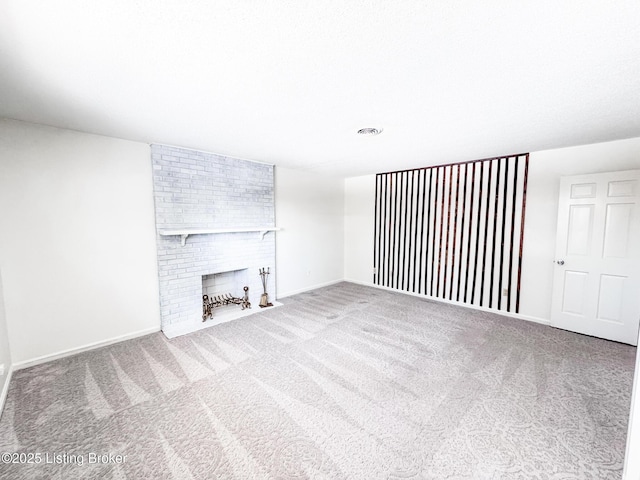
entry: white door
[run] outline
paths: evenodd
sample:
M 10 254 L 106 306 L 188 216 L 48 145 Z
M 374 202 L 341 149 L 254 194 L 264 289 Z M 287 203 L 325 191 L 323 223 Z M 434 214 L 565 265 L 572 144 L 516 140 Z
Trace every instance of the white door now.
M 565 177 L 561 178 L 551 320 L 552 326 L 580 333 L 635 345 L 637 341 L 640 321 L 640 170 Z

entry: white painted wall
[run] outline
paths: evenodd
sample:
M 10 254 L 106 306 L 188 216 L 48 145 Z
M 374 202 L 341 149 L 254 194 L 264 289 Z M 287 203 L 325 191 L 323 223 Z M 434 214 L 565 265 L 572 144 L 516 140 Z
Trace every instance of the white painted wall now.
M 276 226 L 283 228 L 276 235 L 277 297 L 281 298 L 296 293 L 343 280 L 344 202 L 344 181 L 341 179 L 298 170 L 276 167 L 275 172 L 275 194 Z
M 0 119 L 0 267 L 3 276 L 6 317 L 13 363 L 22 364 L 63 352 L 159 329 L 158 287 L 150 152 L 148 145 L 65 130 Z
M 8 384 L 10 380 L 10 373 L 12 362 L 7 330 L 2 281 L 2 273 L 0 270 L 0 366 L 2 366 L 3 370 L 2 374 L 0 374 L 0 417 L 8 389 Z
M 521 296 L 521 315 L 548 322 L 551 310 L 551 295 L 554 264 L 559 185 L 561 176 L 635 169 L 640 168 L 640 138 L 531 153 L 530 158 L 524 243 Z M 345 179 L 345 279 L 365 283 L 372 283 L 374 206 L 375 190 L 375 175 Z
M 345 179 L 345 205 L 344 230 L 345 234 L 344 249 L 344 276 L 346 280 L 362 283 L 373 283 L 374 219 L 375 211 L 374 207 L 375 195 L 375 175 L 366 175 L 368 176 L 354 177 Z

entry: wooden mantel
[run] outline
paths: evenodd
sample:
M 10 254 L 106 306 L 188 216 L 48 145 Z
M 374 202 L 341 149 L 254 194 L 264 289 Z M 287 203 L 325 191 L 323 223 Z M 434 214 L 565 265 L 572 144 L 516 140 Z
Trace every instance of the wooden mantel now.
M 165 230 L 160 230 L 158 235 L 165 236 L 181 236 L 181 244 L 183 247 L 186 243 L 186 239 L 191 235 L 213 234 L 236 233 L 258 232 L 263 237 L 269 232 L 282 230 L 278 227 L 253 227 L 249 228 L 238 228 L 216 229 L 187 229 Z

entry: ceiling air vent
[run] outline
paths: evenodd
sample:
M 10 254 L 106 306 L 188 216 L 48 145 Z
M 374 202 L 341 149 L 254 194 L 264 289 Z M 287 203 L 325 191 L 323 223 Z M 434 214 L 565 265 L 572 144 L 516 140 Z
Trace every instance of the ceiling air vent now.
M 367 127 L 369 128 L 363 128 L 357 131 L 358 134 L 368 136 L 372 136 L 379 135 L 382 131 L 382 129 L 375 128 L 371 128 Z

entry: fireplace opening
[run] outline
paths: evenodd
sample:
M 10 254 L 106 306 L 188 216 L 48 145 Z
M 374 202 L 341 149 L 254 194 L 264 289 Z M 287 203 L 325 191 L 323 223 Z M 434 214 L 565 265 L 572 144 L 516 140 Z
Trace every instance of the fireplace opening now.
M 248 298 L 248 278 L 247 276 L 248 268 L 215 273 L 202 276 L 202 286 L 203 310 L 202 321 L 225 315 L 240 309 L 252 308 Z

